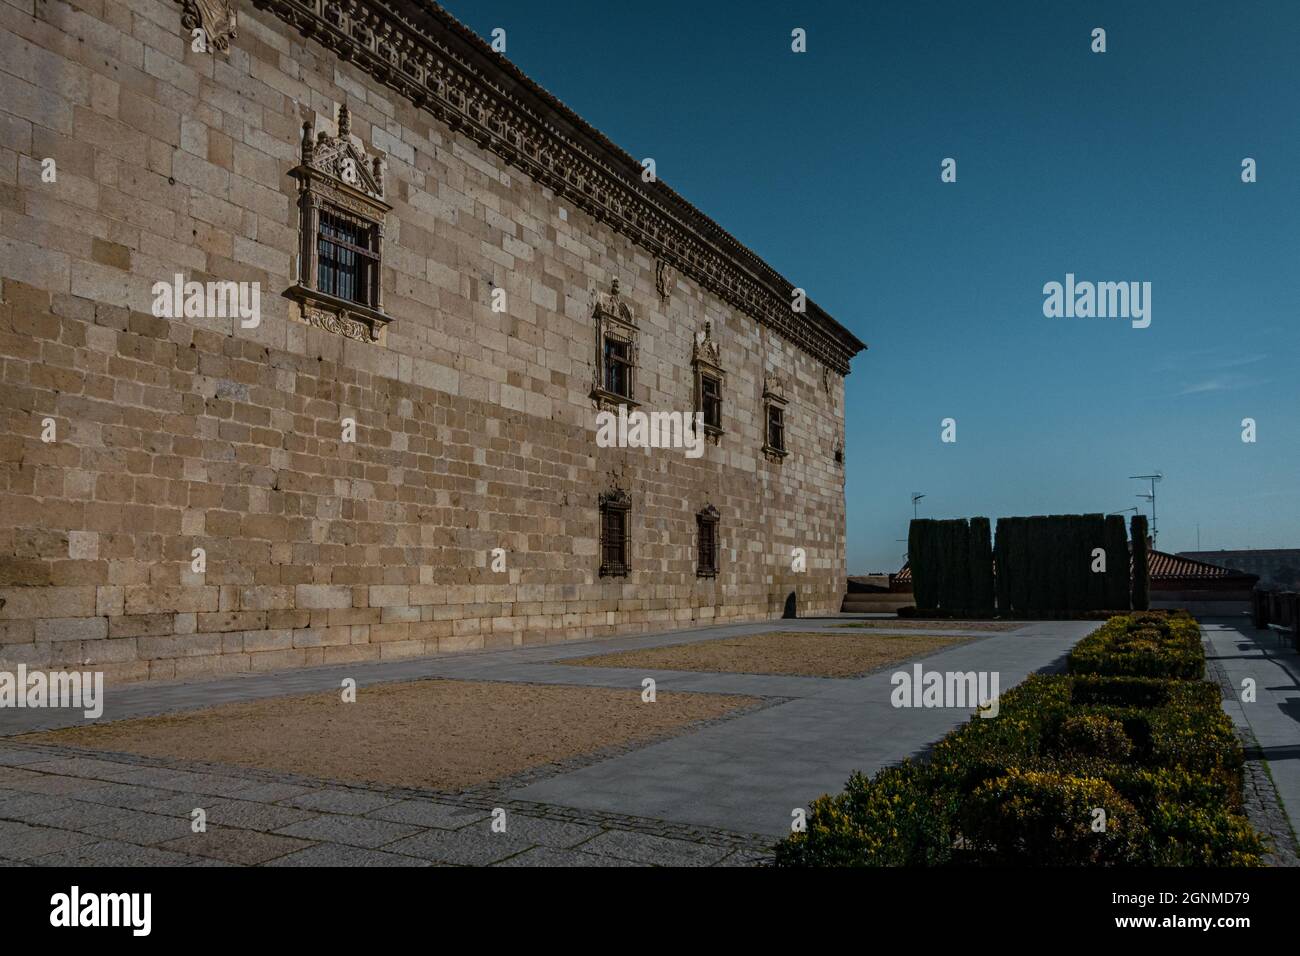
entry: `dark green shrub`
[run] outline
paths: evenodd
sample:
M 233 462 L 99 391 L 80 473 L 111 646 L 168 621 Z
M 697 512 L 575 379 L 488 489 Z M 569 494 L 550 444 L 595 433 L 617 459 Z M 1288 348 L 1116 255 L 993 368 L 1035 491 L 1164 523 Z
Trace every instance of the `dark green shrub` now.
M 810 808 L 806 832 L 796 833 L 777 845 L 775 863 L 779 866 L 899 866 L 944 864 L 950 859 L 953 840 L 951 819 L 954 809 L 952 794 L 929 786 L 927 769 L 908 760 L 896 767 L 886 768 L 870 779 L 854 772 L 842 794 L 817 798 Z
M 1262 865 L 1261 857 L 1268 850 L 1264 842 L 1243 816 L 1231 812 L 1221 806 L 1192 805 L 1172 802 L 1160 802 L 1151 818 L 1152 835 L 1151 864 L 1157 866 L 1193 866 L 1216 867 Z
M 994 542 L 995 576 L 994 580 L 996 603 L 999 613 L 1004 616 L 1009 615 L 1012 609 L 1008 585 L 1012 577 L 1009 553 L 1010 519 L 1001 518 L 997 520 Z
M 1107 607 L 1105 575 L 1091 571 L 1093 548 L 1104 548 L 1106 524 L 1102 514 L 1002 518 L 998 520 L 995 547 L 997 566 L 997 594 L 999 613 L 1004 616 L 1058 618 Z M 1127 585 L 1119 608 L 1128 608 Z
M 909 528 L 908 559 L 912 575 L 914 597 L 918 607 L 929 608 L 938 607 L 938 593 L 941 571 L 937 564 L 939 552 L 935 542 L 936 535 L 935 522 L 931 519 L 914 519 Z
M 1069 657 L 1070 673 L 1083 674 L 1089 673 L 1118 676 L 1163 677 L 1199 681 L 1204 675 L 1205 662 L 1199 627 L 1193 619 L 1181 616 L 1150 615 L 1130 616 L 1115 617 L 1075 646 Z
M 1101 713 L 1083 713 L 1065 717 L 1056 733 L 1052 748 L 1061 754 L 1081 758 L 1095 758 L 1123 762 L 1132 756 L 1134 749 L 1133 742 L 1125 731 L 1125 726 L 1123 722 Z
M 1100 606 L 1121 612 L 1131 608 L 1130 579 L 1130 559 L 1123 517 L 1118 514 L 1105 517 L 1104 534 L 1107 563 L 1105 579 L 1105 600 Z
M 1075 676 L 1072 681 L 1071 702 L 1076 705 L 1110 705 L 1126 707 L 1157 707 L 1165 705 L 1169 701 L 1170 682 L 1162 679 L 1127 677 L 1111 677 L 1085 674 Z
M 991 615 L 994 609 L 995 598 L 992 542 L 989 519 L 984 517 L 975 517 L 970 520 L 969 551 L 971 610 L 982 616 Z
M 1150 768 L 1113 765 L 1101 770 L 1101 774 L 1149 820 L 1159 803 L 1169 803 L 1202 806 L 1220 806 L 1239 811 L 1241 804 L 1240 779 L 1228 771 L 1212 774 L 1194 773 L 1179 767 Z
M 971 794 L 959 813 L 960 831 L 967 846 L 984 863 L 1021 865 L 1132 865 L 1142 863 L 1147 831 L 1136 808 L 1103 779 L 1013 768 L 1004 776 L 985 782 Z M 1096 830 L 1099 809 L 1104 812 L 1104 829 Z

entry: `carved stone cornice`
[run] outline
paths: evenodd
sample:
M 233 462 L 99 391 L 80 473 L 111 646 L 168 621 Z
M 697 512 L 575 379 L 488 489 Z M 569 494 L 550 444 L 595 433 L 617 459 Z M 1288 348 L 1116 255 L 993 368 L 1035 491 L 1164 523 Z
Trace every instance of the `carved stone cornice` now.
M 653 255 L 842 374 L 848 374 L 851 357 L 867 346 L 809 300 L 805 314 L 790 309 L 792 284 L 661 181 L 642 183 L 640 164 L 535 83 L 443 9 L 426 0 L 252 0 L 257 7 L 269 10 L 303 35 L 323 45 L 466 136 L 648 250 Z

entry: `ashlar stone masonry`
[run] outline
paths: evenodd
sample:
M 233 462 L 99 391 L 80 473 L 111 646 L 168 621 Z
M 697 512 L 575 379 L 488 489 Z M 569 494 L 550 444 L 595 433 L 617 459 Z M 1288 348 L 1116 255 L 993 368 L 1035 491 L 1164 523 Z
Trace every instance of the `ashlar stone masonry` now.
M 432 3 L 316 0 L 0 0 L 0 665 L 104 670 L 111 680 L 157 679 L 392 658 L 612 635 L 647 628 L 837 610 L 845 577 L 844 378 L 862 343 L 811 302 L 798 313 L 792 285 L 664 184 L 641 182 L 641 166 Z M 621 404 L 647 411 L 707 411 L 705 452 L 596 446 L 596 413 Z M 155 284 L 257 283 L 261 316 L 154 314 Z

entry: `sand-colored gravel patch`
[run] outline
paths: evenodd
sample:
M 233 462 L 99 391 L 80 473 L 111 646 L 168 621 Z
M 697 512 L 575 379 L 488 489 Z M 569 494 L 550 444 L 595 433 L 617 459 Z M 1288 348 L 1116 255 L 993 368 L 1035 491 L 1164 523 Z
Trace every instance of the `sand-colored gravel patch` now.
M 356 703 L 342 703 L 340 691 L 223 705 L 198 711 L 57 730 L 16 738 L 30 741 L 260 768 L 330 779 L 455 791 L 610 747 L 667 736 L 697 721 L 716 718 L 756 702 L 751 697 L 661 692 L 654 703 L 642 703 L 640 686 L 618 689 L 444 680 L 424 680 L 358 688 Z
M 963 643 L 971 638 L 946 636 L 796 631 L 782 631 L 593 656 L 559 662 L 578 666 L 619 667 L 841 678 L 857 676 L 886 665 L 920 656 L 946 646 Z
M 880 619 L 858 621 L 842 624 L 838 626 L 849 628 L 879 628 L 893 630 L 940 630 L 978 632 L 995 632 L 1012 631 L 1027 626 L 1023 623 L 990 621 Z

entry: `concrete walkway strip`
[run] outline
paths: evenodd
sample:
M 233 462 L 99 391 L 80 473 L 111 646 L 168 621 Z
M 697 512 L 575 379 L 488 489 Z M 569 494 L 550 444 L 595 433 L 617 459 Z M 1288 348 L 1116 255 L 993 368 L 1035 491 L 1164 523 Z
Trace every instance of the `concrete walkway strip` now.
M 1206 619 L 1202 624 L 1202 633 L 1213 670 L 1218 672 L 1225 691 L 1224 708 L 1237 727 L 1247 730 L 1247 740 L 1253 739 L 1256 748 L 1248 747 L 1247 757 L 1262 760 L 1273 783 L 1278 800 L 1287 820 L 1277 822 L 1277 826 L 1289 826 L 1293 839 L 1300 826 L 1300 656 L 1287 641 L 1279 640 L 1274 632 L 1256 630 L 1251 623 L 1233 619 Z M 1247 680 L 1253 683 L 1255 701 L 1243 700 Z

